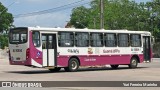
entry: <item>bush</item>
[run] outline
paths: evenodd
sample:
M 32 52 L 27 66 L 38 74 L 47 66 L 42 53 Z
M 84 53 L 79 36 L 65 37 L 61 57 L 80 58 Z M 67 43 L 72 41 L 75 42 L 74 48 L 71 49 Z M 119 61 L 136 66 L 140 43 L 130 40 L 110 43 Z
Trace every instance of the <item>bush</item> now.
M 8 35 L 0 35 L 0 48 L 3 49 L 6 47 L 4 46 L 8 47 Z

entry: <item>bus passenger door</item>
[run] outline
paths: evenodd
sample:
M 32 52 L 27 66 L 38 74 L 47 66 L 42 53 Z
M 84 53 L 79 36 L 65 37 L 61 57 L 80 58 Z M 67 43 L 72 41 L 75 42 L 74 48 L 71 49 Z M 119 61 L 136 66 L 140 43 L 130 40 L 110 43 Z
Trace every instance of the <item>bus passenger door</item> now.
M 148 62 L 150 62 L 151 58 L 151 55 L 150 57 L 151 53 L 151 49 L 150 40 L 150 36 L 143 36 L 143 48 L 144 60 Z
M 42 34 L 42 45 L 43 59 L 43 65 L 44 67 L 51 66 L 55 66 L 56 64 L 56 56 L 57 52 L 56 41 L 56 34 Z

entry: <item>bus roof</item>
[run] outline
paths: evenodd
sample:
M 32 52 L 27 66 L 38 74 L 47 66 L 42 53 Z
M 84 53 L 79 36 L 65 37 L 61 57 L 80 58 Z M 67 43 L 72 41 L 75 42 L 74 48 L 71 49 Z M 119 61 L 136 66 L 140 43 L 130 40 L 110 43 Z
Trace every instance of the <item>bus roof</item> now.
M 64 31 L 75 32 L 102 32 L 106 33 L 104 32 L 113 33 L 133 33 L 142 34 L 146 34 L 150 35 L 152 34 L 148 31 L 132 31 L 124 29 L 118 30 L 112 30 L 98 29 L 86 29 L 88 28 L 82 29 L 68 28 L 58 28 L 60 27 L 56 28 L 52 28 L 40 27 L 16 27 L 19 28 L 28 28 L 28 30 L 43 31 L 53 32 L 54 31 L 55 32 L 62 31 L 66 32 Z

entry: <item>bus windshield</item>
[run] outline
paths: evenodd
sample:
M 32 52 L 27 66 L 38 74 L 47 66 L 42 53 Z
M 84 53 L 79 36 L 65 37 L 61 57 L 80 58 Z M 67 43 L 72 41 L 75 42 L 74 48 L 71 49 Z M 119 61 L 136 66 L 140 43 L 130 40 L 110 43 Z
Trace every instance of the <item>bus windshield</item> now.
M 19 28 L 21 29 L 11 29 L 9 35 L 9 40 L 10 44 L 20 44 L 28 42 L 27 41 L 27 29 L 21 28 L 23 29 Z

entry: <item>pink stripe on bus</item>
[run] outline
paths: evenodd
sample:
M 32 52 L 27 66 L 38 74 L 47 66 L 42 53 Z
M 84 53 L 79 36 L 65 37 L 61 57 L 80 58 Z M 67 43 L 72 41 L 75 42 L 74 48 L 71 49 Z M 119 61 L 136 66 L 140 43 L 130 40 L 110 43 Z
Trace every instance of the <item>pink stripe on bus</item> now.
M 114 64 L 120 64 L 118 65 L 123 64 L 127 65 L 125 64 L 130 64 L 130 59 L 131 59 L 133 55 L 120 55 L 122 56 L 118 55 L 111 55 L 113 56 L 107 55 L 103 55 L 99 56 L 99 55 L 90 56 L 84 55 L 80 55 L 82 56 L 77 56 L 80 60 L 80 65 L 83 66 L 90 66 L 99 65 Z M 57 65 L 60 66 L 64 67 L 68 66 L 68 62 L 71 57 L 70 57 L 66 55 L 64 56 L 60 56 L 57 58 L 58 62 L 57 60 Z M 138 55 L 140 62 L 140 63 L 143 62 L 143 54 L 139 54 L 141 55 Z

